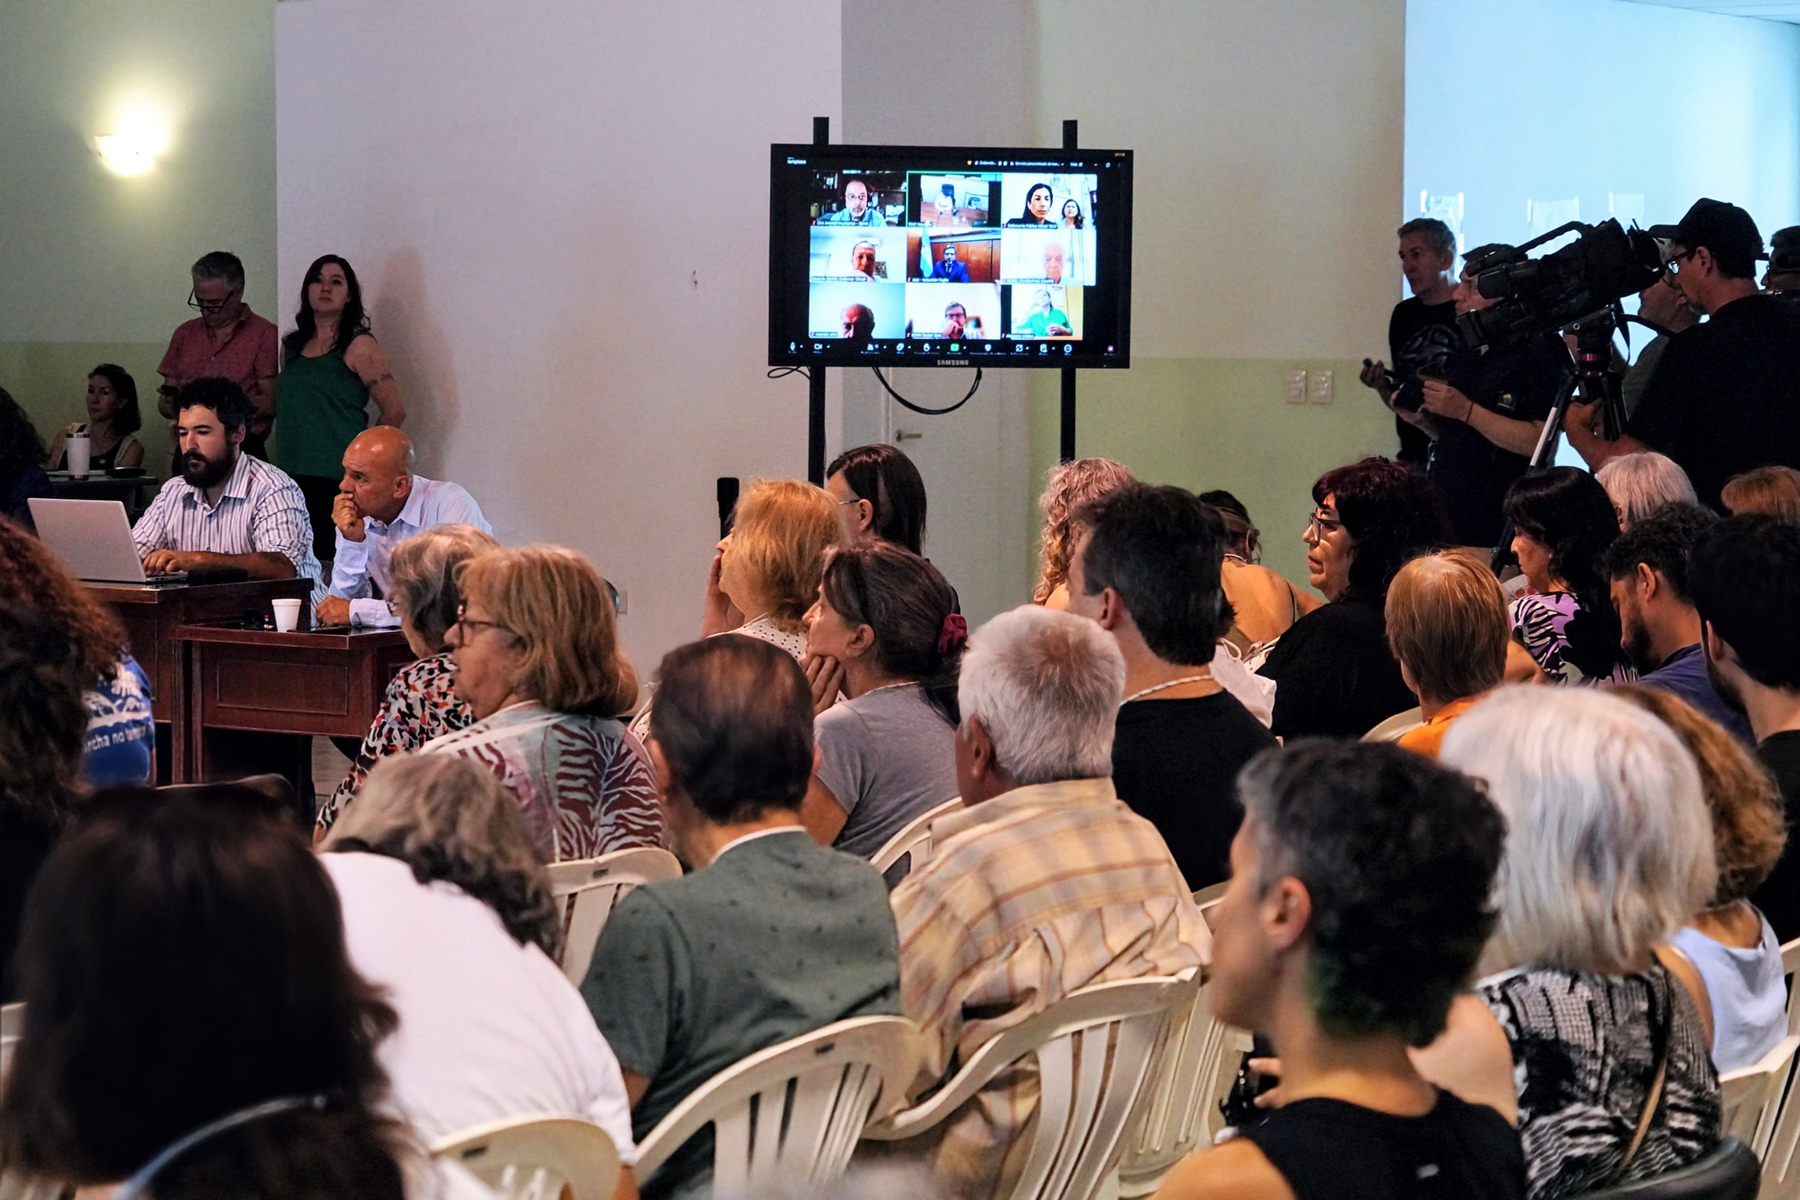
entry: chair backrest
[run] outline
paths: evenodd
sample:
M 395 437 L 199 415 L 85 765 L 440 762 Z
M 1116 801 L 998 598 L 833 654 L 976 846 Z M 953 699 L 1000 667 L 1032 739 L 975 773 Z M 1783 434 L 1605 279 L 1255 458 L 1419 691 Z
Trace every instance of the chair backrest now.
M 1759 1182 L 1757 1157 L 1742 1140 L 1728 1137 L 1715 1149 L 1695 1162 L 1660 1175 L 1582 1194 L 1574 1200 L 1757 1200 Z
M 1741 1139 L 1755 1152 L 1766 1147 L 1773 1128 L 1773 1122 L 1764 1130 L 1764 1114 L 1776 1106 L 1787 1083 L 1797 1048 L 1800 1048 L 1800 1036 L 1787 1035 L 1756 1064 L 1720 1075 L 1723 1135 Z
M 572 1117 L 548 1114 L 523 1116 L 487 1123 L 447 1136 L 431 1145 L 432 1156 L 456 1162 L 492 1189 L 501 1200 L 556 1200 L 565 1194 L 573 1200 L 612 1200 L 622 1167 L 611 1137 L 595 1123 Z
M 911 873 L 928 860 L 934 849 L 933 839 L 929 826 L 932 821 L 963 806 L 959 795 L 950 799 L 915 818 L 894 835 L 877 853 L 871 861 L 876 870 L 884 874 L 903 858 L 911 858 L 904 873 Z
M 1184 988 L 1171 991 L 1170 1014 L 1162 1042 L 1153 1059 L 1154 1067 L 1135 1132 L 1129 1139 L 1118 1168 L 1120 1197 L 1144 1196 L 1156 1190 L 1164 1174 L 1197 1146 L 1204 1132 L 1206 1099 L 1213 1091 L 1211 1069 L 1217 1062 L 1217 1043 L 1224 1031 L 1211 1012 L 1211 990 L 1200 982 L 1199 971 L 1183 972 Z
M 950 1083 L 924 1103 L 875 1126 L 868 1135 L 885 1140 L 908 1138 L 945 1120 L 999 1074 L 1025 1058 L 1036 1055 L 1040 1088 L 1037 1118 L 1022 1171 L 1010 1194 L 1011 1200 L 1087 1200 L 1118 1164 L 1128 1130 L 1146 1097 L 1152 1060 L 1168 1022 L 1172 1002 L 1191 1003 L 1188 980 L 1155 977 L 1099 984 L 1078 990 L 1039 1014 L 999 1034 L 979 1049 Z
M 0 1082 L 4 1081 L 9 1071 L 18 1040 L 22 1034 L 25 1006 L 22 1002 L 0 1006 Z
M 715 1129 L 713 1185 L 716 1195 L 731 1197 L 755 1194 L 815 1194 L 839 1180 L 868 1120 L 901 1102 L 919 1060 L 916 1027 L 902 1017 L 876 1016 L 841 1021 L 750 1056 L 690 1093 L 640 1141 L 635 1169 L 640 1183 L 648 1181 L 669 1156 L 710 1123 Z
M 615 852 L 590 859 L 553 863 L 548 866 L 553 895 L 564 900 L 564 945 L 560 962 L 566 976 L 579 987 L 585 976 L 599 936 L 615 905 L 632 889 L 644 883 L 680 877 L 681 865 L 672 853 L 658 848 L 635 848 Z
M 1403 735 L 1424 724 L 1420 709 L 1416 707 L 1387 718 L 1365 733 L 1360 740 L 1364 742 L 1376 743 L 1397 741 Z
M 1766 1108 L 1762 1125 L 1757 1132 L 1759 1141 L 1752 1145 L 1762 1160 L 1762 1195 L 1773 1200 L 1800 1200 L 1800 1070 L 1790 1070 L 1784 1085 L 1778 1089 L 1775 1100 Z M 1800 1033 L 1800 969 L 1800 938 L 1783 945 L 1781 949 L 1784 975 L 1788 977 L 1788 1031 L 1791 1036 Z

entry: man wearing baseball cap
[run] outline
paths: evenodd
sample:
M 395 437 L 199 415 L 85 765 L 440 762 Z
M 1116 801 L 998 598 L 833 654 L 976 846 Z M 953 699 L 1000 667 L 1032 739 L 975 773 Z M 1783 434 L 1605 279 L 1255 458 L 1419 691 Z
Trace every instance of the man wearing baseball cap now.
M 1760 465 L 1800 466 L 1800 301 L 1758 293 L 1755 274 L 1763 243 L 1751 215 L 1735 205 L 1704 198 L 1696 202 L 1677 225 L 1651 227 L 1650 234 L 1666 242 L 1666 272 L 1689 306 L 1709 319 L 1672 337 L 1620 439 L 1607 443 L 1594 432 L 1595 406 L 1570 406 L 1567 423 L 1569 440 L 1594 469 L 1616 455 L 1645 450 L 1660 450 L 1685 469 L 1701 502 L 1718 507 L 1722 487 L 1732 476 Z
M 1769 267 L 1763 278 L 1763 290 L 1777 294 L 1800 295 L 1800 226 L 1791 226 L 1778 231 L 1770 237 Z

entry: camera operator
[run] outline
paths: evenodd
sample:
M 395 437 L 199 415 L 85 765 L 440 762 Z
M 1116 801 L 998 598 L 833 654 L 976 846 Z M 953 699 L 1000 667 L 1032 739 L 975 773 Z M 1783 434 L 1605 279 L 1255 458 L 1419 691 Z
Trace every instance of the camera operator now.
M 1666 268 L 1689 306 L 1710 319 L 1672 337 L 1621 437 L 1608 443 L 1595 432 L 1596 405 L 1571 406 L 1566 417 L 1569 441 L 1594 469 L 1616 455 L 1650 449 L 1662 451 L 1686 471 L 1700 500 L 1717 508 L 1724 483 L 1734 475 L 1765 464 L 1800 467 L 1800 303 L 1789 297 L 1759 295 L 1753 272 L 1763 244 L 1750 214 L 1733 205 L 1702 198 L 1677 225 L 1652 227 L 1650 234 L 1670 241 Z
M 1674 277 L 1666 275 L 1640 292 L 1637 316 L 1657 330 L 1655 337 L 1643 347 L 1636 361 L 1622 371 L 1621 392 L 1625 414 L 1629 417 L 1636 412 L 1645 388 L 1672 337 L 1697 323 L 1698 317 L 1676 285 Z
M 1398 460 L 1422 471 L 1431 450 L 1431 439 L 1417 413 L 1421 401 L 1420 368 L 1438 369 L 1460 340 L 1456 332 L 1454 303 L 1456 236 L 1444 222 L 1431 218 L 1419 218 L 1402 225 L 1398 231 L 1401 268 L 1414 296 L 1399 303 L 1392 312 L 1388 334 L 1392 371 L 1380 360 L 1367 362 L 1360 376 L 1361 382 L 1375 391 L 1396 416 L 1396 428 L 1400 441 Z
M 1421 386 L 1422 409 L 1436 438 L 1426 470 L 1445 501 L 1459 545 L 1490 547 L 1498 542 L 1505 524 L 1502 508 L 1507 489 L 1528 467 L 1545 419 L 1554 407 L 1570 367 L 1569 353 L 1553 333 L 1545 332 L 1515 346 L 1482 348 L 1458 347 L 1445 361 L 1439 378 L 1427 367 Z M 1458 315 L 1490 306 L 1495 302 L 1480 295 L 1474 274 L 1463 272 L 1451 301 Z M 1481 247 L 1466 257 L 1472 263 L 1497 247 Z
M 1785 294 L 1791 297 L 1800 296 L 1800 226 L 1790 226 L 1776 232 L 1770 238 L 1769 266 L 1761 283 L 1765 291 L 1776 294 Z

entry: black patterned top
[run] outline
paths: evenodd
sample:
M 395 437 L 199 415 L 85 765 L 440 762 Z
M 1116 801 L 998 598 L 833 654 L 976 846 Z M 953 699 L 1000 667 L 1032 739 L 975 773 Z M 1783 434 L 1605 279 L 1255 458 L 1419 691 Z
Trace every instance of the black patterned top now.
M 1667 1036 L 1667 1068 L 1662 1095 L 1648 1133 L 1621 1182 L 1648 1177 L 1693 1162 L 1720 1143 L 1722 1114 L 1718 1081 L 1700 1018 L 1689 994 L 1659 963 L 1640 975 L 1606 976 L 1539 967 L 1512 971 L 1480 981 L 1478 991 L 1503 1028 L 1511 1045 L 1530 1200 L 1549 1200 L 1587 1192 L 1611 1182 L 1643 1112 L 1661 1044 Z
M 474 714 L 454 691 L 454 666 L 449 652 L 443 652 L 408 663 L 391 679 L 379 711 L 346 778 L 322 806 L 316 821 L 321 830 L 331 827 L 343 807 L 361 787 L 367 775 L 382 758 L 416 751 L 436 737 L 465 728 L 475 722 Z

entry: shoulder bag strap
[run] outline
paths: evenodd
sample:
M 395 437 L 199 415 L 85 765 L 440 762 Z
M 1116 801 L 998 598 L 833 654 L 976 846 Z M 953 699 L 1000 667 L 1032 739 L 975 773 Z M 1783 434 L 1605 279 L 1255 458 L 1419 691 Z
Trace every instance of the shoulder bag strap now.
M 1670 992 L 1665 1009 L 1655 1072 L 1633 1136 L 1611 1180 L 1615 1183 L 1623 1179 L 1646 1137 L 1659 1105 L 1666 1078 L 1668 1053 L 1672 1035 L 1673 1010 L 1676 999 L 1672 989 L 1681 986 L 1680 981 L 1669 975 Z

